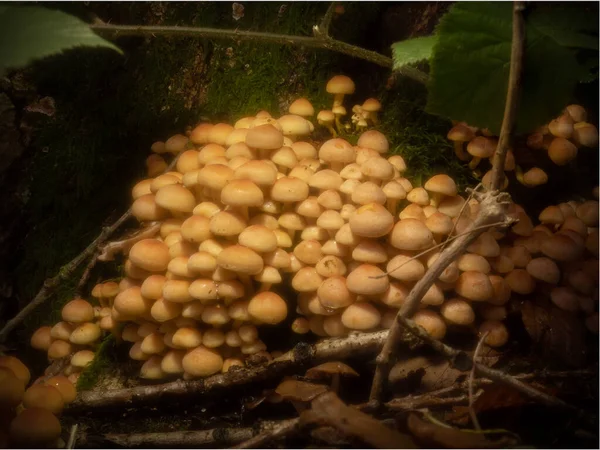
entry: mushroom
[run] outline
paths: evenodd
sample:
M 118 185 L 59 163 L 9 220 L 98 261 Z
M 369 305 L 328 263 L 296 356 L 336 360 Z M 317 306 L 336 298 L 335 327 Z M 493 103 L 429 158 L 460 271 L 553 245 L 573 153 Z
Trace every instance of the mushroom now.
M 474 132 L 468 127 L 462 124 L 457 124 L 450 130 L 447 136 L 448 139 L 454 142 L 454 150 L 455 154 L 460 160 L 465 162 L 469 160 L 469 155 L 464 151 L 463 147 L 465 142 L 471 141 L 475 136 Z
M 561 137 L 555 137 L 552 141 L 548 149 L 548 155 L 551 160 L 557 165 L 561 166 L 565 165 L 572 160 L 576 158 L 578 151 L 577 147 L 573 143 L 566 139 Z
M 376 126 L 379 122 L 377 115 L 377 112 L 381 110 L 382 105 L 377 99 L 373 98 L 369 98 L 362 104 L 362 111 L 365 113 L 364 116 L 366 120 L 370 120 Z
M 467 148 L 467 152 L 473 156 L 472 160 L 469 164 L 469 169 L 475 169 L 478 165 L 481 159 L 489 158 L 494 152 L 496 147 L 496 140 L 482 136 L 477 136 L 468 143 Z
M 331 378 L 331 390 L 336 393 L 339 393 L 340 378 L 341 376 L 346 377 L 357 377 L 360 375 L 353 369 L 342 362 L 336 361 L 330 361 L 308 369 L 305 375 L 306 378 L 312 380 L 326 379 Z
M 321 110 L 317 116 L 317 120 L 318 124 L 327 128 L 334 138 L 337 137 L 337 133 L 333 127 L 333 125 L 336 116 L 334 114 L 331 110 Z
M 9 433 L 10 444 L 16 447 L 29 448 L 45 448 L 54 446 L 61 433 L 61 427 L 60 422 L 52 412 L 43 408 L 36 407 L 32 408 L 26 408 L 14 418 L 10 424 Z
M 353 81 L 349 77 L 342 75 L 336 75 L 329 80 L 326 86 L 326 92 L 334 95 L 333 107 L 340 106 L 343 104 L 344 95 L 353 94 L 355 90 L 355 85 Z

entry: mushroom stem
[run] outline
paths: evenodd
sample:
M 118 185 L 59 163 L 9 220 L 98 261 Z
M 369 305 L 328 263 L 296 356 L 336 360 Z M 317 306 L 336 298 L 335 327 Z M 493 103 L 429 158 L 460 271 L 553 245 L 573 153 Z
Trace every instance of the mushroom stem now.
M 387 201 L 387 208 L 390 213 L 395 216 L 397 209 L 397 208 L 399 201 L 398 199 L 390 198 L 388 198 Z
M 344 167 L 344 163 L 340 162 L 331 162 L 331 169 L 336 172 L 339 173 L 341 172 Z
M 334 96 L 333 107 L 340 106 L 342 106 L 344 97 L 345 94 L 334 94 Z
M 340 121 L 340 116 L 336 114 L 335 117 L 335 123 L 338 133 L 341 134 L 344 127 L 343 126 Z
M 258 290 L 258 292 L 264 292 L 269 291 L 272 285 L 272 283 L 262 282 Z
M 337 230 L 329 229 L 327 231 L 329 235 L 332 240 L 335 240 L 335 236 L 337 232 Z
M 443 199 L 444 195 L 440 193 L 436 192 L 430 192 L 430 205 L 436 208 L 437 208 Z
M 463 150 L 464 143 L 460 141 L 454 141 L 454 149 L 455 155 L 460 159 L 458 160 L 465 161 L 463 162 L 469 161 L 469 155 Z
M 338 373 L 334 373 L 336 374 L 333 374 L 331 382 L 331 389 L 334 393 L 338 394 L 339 393 L 340 379 L 340 374 Z
M 295 230 L 290 229 L 286 229 L 286 230 L 289 235 L 292 242 L 293 244 L 295 237 Z
M 245 295 L 250 296 L 252 296 L 254 292 L 254 287 L 252 281 L 252 280 L 249 275 L 240 273 L 238 273 L 238 276 L 241 282 L 244 284 L 245 288 Z
M 468 166 L 469 166 L 469 168 L 474 170 L 478 165 L 481 160 L 481 158 L 477 157 L 474 156 L 470 162 Z
M 266 159 L 270 159 L 269 156 L 269 150 L 263 149 L 259 149 L 259 159 L 266 160 Z

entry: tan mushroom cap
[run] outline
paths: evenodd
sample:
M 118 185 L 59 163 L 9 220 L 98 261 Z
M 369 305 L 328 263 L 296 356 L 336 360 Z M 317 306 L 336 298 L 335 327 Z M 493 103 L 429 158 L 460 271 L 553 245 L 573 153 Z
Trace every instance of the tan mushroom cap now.
M 90 303 L 85 300 L 78 298 L 71 301 L 64 305 L 61 312 L 61 316 L 64 321 L 74 323 L 80 323 L 92 321 L 94 318 L 94 311 L 93 307 Z
M 72 332 L 75 327 L 73 324 L 63 321 L 57 323 L 51 328 L 50 335 L 52 339 L 57 339 L 68 340 Z
M 426 309 L 422 309 L 415 313 L 412 319 L 415 323 L 425 329 L 425 330 L 433 339 L 440 340 L 445 336 L 447 329 L 446 325 L 442 317 L 434 311 Z
M 378 309 L 370 303 L 364 302 L 358 302 L 350 305 L 345 309 L 341 316 L 342 323 L 347 329 L 364 331 L 373 329 L 379 326 L 381 321 L 381 315 Z
M 459 123 L 450 130 L 447 135 L 447 139 L 458 142 L 465 142 L 470 141 L 475 138 L 475 134 L 472 129 L 463 124 Z
M 185 149 L 190 139 L 186 136 L 181 134 L 177 134 L 170 137 L 165 143 L 165 151 L 172 153 L 179 153 Z
M 310 126 L 310 122 L 303 118 L 302 116 L 294 114 L 282 115 L 278 120 L 282 132 L 284 136 L 296 136 L 301 135 L 301 136 L 310 134 L 311 131 Z
M 272 292 L 260 292 L 251 299 L 248 305 L 248 311 L 251 316 L 263 323 L 274 325 L 283 321 L 287 316 L 287 304 L 280 296 Z
M 447 196 L 453 196 L 457 195 L 457 188 L 456 184 L 452 178 L 447 175 L 443 174 L 439 174 L 433 176 L 425 182 L 424 188 L 431 193 L 435 193 L 440 194 Z
M 386 269 L 390 277 L 403 281 L 416 281 L 423 277 L 425 273 L 425 267 L 418 259 L 414 259 L 408 256 L 400 254 L 395 256 L 388 261 Z
M 597 148 L 599 139 L 598 130 L 596 126 L 592 124 L 585 122 L 579 122 L 574 125 L 573 134 L 572 138 L 576 145 L 591 148 Z
M 87 345 L 91 344 L 99 339 L 102 333 L 102 331 L 96 323 L 89 322 L 80 325 L 74 329 L 69 338 L 70 342 L 77 345 Z
M 261 190 L 256 184 L 249 180 L 240 179 L 242 180 L 232 180 L 225 186 L 221 192 L 221 200 L 224 204 L 232 206 L 243 207 L 260 206 L 264 201 L 263 193 Z
M 472 271 L 480 272 L 486 274 L 487 274 L 491 271 L 491 267 L 487 259 L 480 255 L 475 254 L 471 253 L 466 253 L 461 256 L 457 259 L 458 269 L 463 272 Z
M 286 177 L 284 176 L 275 182 L 270 191 L 271 199 L 285 203 L 298 202 L 305 200 L 309 194 L 309 185 L 304 181 L 294 177 Z
M 326 279 L 322 282 L 317 291 L 317 295 L 320 303 L 326 308 L 337 309 L 346 307 L 353 303 L 356 299 L 356 295 L 349 290 L 346 284 L 346 278 L 342 276 L 334 276 Z
M 118 294 L 114 301 L 113 308 L 119 313 L 127 317 L 137 317 L 149 312 L 151 308 L 152 300 L 144 298 L 141 294 L 141 288 L 137 286 L 133 286 Z
M 385 262 L 389 259 L 387 253 L 383 244 L 376 240 L 372 239 L 362 239 L 352 251 L 352 258 L 354 261 L 375 264 L 380 264 Z
M 372 182 L 366 181 L 368 182 L 361 183 L 352 193 L 351 197 L 352 201 L 358 205 L 365 205 L 370 203 L 374 203 L 385 204 L 387 199 L 386 195 L 382 189 L 376 184 Z
M 547 283 L 556 284 L 560 281 L 560 270 L 556 263 L 552 259 L 545 257 L 539 257 L 530 260 L 526 267 L 527 272 L 536 279 Z
M 169 253 L 169 247 L 162 242 L 155 239 L 143 239 L 133 245 L 129 253 L 129 260 L 139 268 L 153 272 L 158 272 L 166 270 L 171 257 Z
M 326 86 L 326 92 L 333 94 L 350 94 L 354 93 L 355 89 L 355 85 L 351 78 L 347 76 L 343 75 L 336 75 L 329 80 Z
M 33 348 L 38 350 L 47 351 L 51 344 L 52 340 L 51 331 L 52 327 L 48 326 L 42 326 L 35 331 L 32 335 L 30 339 L 30 344 Z
M 548 155 L 553 162 L 557 165 L 561 166 L 565 165 L 572 160 L 576 158 L 578 151 L 577 147 L 571 142 L 567 139 L 560 137 L 555 137 L 552 141 L 548 149 Z
M 362 206 L 356 210 L 355 214 L 351 216 L 349 222 L 352 233 L 358 236 L 370 238 L 376 238 L 384 236 L 390 232 L 394 226 L 394 218 L 390 212 L 383 206 L 377 203 L 371 203 Z
M 275 251 L 277 248 L 277 239 L 275 233 L 267 227 L 263 225 L 250 225 L 239 234 L 238 240 L 239 244 L 257 252 L 264 253 Z
M 390 234 L 390 242 L 392 246 L 401 250 L 422 250 L 428 248 L 434 244 L 433 236 L 431 232 L 424 223 L 419 220 L 410 218 L 406 219 L 402 219 L 395 224 Z
M 563 262 L 576 260 L 583 254 L 583 246 L 578 245 L 572 238 L 564 234 L 557 233 L 542 241 L 540 249 L 543 254 L 557 261 Z
M 199 170 L 197 177 L 199 185 L 207 187 L 214 190 L 221 190 L 234 175 L 234 170 L 224 164 L 212 164 L 206 166 Z
M 531 294 L 535 290 L 536 284 L 534 278 L 524 269 L 514 269 L 506 275 L 505 278 L 506 283 L 508 284 L 513 292 L 523 295 Z
M 339 189 L 343 182 L 343 180 L 339 173 L 329 169 L 325 169 L 317 172 L 310 176 L 308 180 L 308 185 L 313 188 L 321 190 L 334 189 Z
M 217 264 L 221 267 L 228 270 L 239 273 L 251 275 L 257 275 L 263 268 L 264 265 L 262 257 L 254 251 L 241 245 L 232 245 L 221 252 L 217 257 Z
M 474 271 L 468 271 L 460 274 L 460 275 L 456 283 L 455 290 L 457 294 L 471 301 L 487 301 L 495 294 L 489 278 L 486 274 Z
M 304 98 L 298 98 L 290 105 L 289 109 L 289 113 L 305 117 L 309 117 L 314 115 L 314 110 L 313 106 L 308 99 Z
M 234 128 L 230 124 L 224 123 L 217 123 L 211 127 L 208 131 L 208 143 L 211 143 L 219 145 L 225 145 L 228 136 L 233 132 Z
M 73 355 L 70 362 L 72 366 L 78 368 L 83 369 L 94 360 L 95 356 L 94 352 L 90 350 L 80 350 Z
M 356 157 L 356 152 L 351 144 L 343 138 L 335 138 L 326 141 L 322 144 L 319 150 L 318 155 L 320 159 L 328 163 L 332 164 L 332 166 L 337 165 L 341 169 L 340 164 L 346 164 L 354 162 Z
M 275 150 L 281 148 L 283 145 L 283 133 L 272 125 L 267 123 L 267 124 L 257 126 L 253 128 L 250 128 L 247 134 L 245 143 L 251 148 L 254 148 L 264 150 Z
M 177 213 L 191 213 L 196 205 L 196 201 L 194 195 L 187 188 L 180 184 L 169 184 L 159 188 L 155 195 L 155 201 L 158 206 L 167 210 Z
M 205 377 L 217 373 L 222 370 L 223 362 L 223 358 L 216 350 L 210 349 L 203 346 L 200 346 L 192 350 L 188 351 L 181 361 L 186 374 L 196 377 Z
M 389 279 L 382 269 L 374 265 L 368 264 L 361 264 L 349 273 L 346 281 L 348 289 L 355 294 L 364 295 L 374 295 L 383 294 L 389 288 Z
M 43 408 L 58 416 L 62 411 L 64 407 L 64 400 L 59 390 L 52 386 L 40 384 L 34 384 L 26 390 L 23 396 L 23 406 L 26 408 Z
M 246 221 L 242 215 L 234 211 L 229 210 L 220 211 L 213 216 L 212 216 L 209 222 L 209 232 L 216 236 L 233 237 L 239 235 L 247 226 Z M 198 242 L 202 243 L 209 240 L 210 236 L 206 236 Z
M 416 187 L 407 193 L 406 199 L 412 203 L 417 204 L 421 206 L 428 206 L 430 203 L 429 195 L 425 189 L 421 187 Z
M 444 319 L 450 323 L 456 325 L 471 325 L 475 320 L 475 314 L 469 302 L 466 301 L 460 298 L 452 298 L 443 303 L 440 308 L 440 312 Z
M 26 408 L 11 421 L 9 431 L 10 443 L 18 448 L 46 448 L 54 444 L 61 434 L 61 424 L 55 415 L 47 409 L 36 407 L 34 408 Z

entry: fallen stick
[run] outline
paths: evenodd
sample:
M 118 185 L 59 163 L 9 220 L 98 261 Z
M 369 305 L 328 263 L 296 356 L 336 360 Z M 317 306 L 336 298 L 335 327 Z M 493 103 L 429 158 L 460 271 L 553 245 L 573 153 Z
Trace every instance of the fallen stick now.
M 184 394 L 197 396 L 225 390 L 232 387 L 279 377 L 303 366 L 328 360 L 341 359 L 351 356 L 365 356 L 375 354 L 382 345 L 387 336 L 388 330 L 371 333 L 355 333 L 343 338 L 335 339 L 326 339 L 312 345 L 306 344 L 300 344 L 290 351 L 262 366 L 239 369 L 197 380 L 179 380 L 162 384 L 112 390 L 99 389 L 81 392 L 78 397 L 63 413 L 67 414 L 91 408 L 138 404 L 146 402 L 153 402 L 171 396 L 175 396 Z

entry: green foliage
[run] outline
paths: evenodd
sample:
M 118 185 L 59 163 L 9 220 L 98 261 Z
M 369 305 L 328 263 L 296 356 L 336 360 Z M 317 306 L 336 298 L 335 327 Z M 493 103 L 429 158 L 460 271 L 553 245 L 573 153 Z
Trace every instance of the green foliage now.
M 109 334 L 100 344 L 96 350 L 94 358 L 90 364 L 83 370 L 77 382 L 77 390 L 79 391 L 92 389 L 96 384 L 100 376 L 114 363 L 114 359 L 116 344 L 116 340 L 113 334 Z
M 457 2 L 441 20 L 434 36 L 403 41 L 393 45 L 394 68 L 429 57 L 431 66 L 427 112 L 461 121 L 499 133 L 503 115 L 509 77 L 512 34 L 512 4 L 499 2 Z M 598 15 L 576 7 L 558 4 L 540 6 L 532 4 L 526 19 L 526 39 L 522 89 L 516 128 L 517 133 L 528 132 L 557 115 L 569 101 L 578 82 L 588 82 L 597 78 L 598 58 Z
M 7 68 L 18 68 L 28 65 L 32 60 L 45 57 L 77 46 L 100 47 L 108 48 L 122 53 L 119 48 L 95 34 L 86 23 L 77 18 L 63 12 L 40 7 L 2 6 L 0 10 L 0 27 L 4 36 L 0 43 L 0 73 Z
M 393 64 L 393 69 L 397 70 L 406 65 L 411 64 L 430 59 L 432 54 L 433 48 L 437 41 L 437 35 L 433 35 L 431 36 L 414 38 L 394 43 L 392 46 Z

